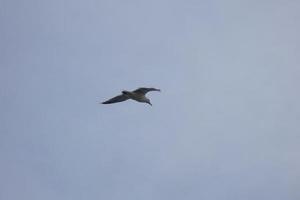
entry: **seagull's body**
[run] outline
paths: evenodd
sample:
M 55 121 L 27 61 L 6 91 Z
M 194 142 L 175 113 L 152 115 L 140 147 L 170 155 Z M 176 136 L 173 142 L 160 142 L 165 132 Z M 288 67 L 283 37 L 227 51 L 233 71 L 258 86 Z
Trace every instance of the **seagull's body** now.
M 146 94 L 147 93 L 151 91 L 160 91 L 160 89 L 152 88 L 139 88 L 133 91 L 122 91 L 122 94 L 112 98 L 104 102 L 101 103 L 104 104 L 109 104 L 121 102 L 130 99 L 143 103 L 147 103 L 152 106 L 152 105 L 149 99 L 145 96 Z

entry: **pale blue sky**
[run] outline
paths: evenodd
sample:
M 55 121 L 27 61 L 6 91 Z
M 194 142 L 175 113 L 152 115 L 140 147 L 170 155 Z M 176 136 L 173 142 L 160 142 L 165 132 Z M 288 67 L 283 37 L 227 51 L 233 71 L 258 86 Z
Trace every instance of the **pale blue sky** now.
M 119 200 L 183 200 L 218 200 L 222 199 L 235 200 L 300 200 L 300 104 L 299 86 L 300 82 L 300 24 L 300 2 L 295 0 L 269 0 L 187 1 L 154 0 L 150 1 L 98 0 L 0 0 L 0 200 L 84 200 L 88 199 Z M 154 107 L 130 101 L 113 105 L 102 105 L 97 103 L 118 94 L 123 89 L 130 90 L 140 86 L 161 88 L 161 93 L 148 93 Z

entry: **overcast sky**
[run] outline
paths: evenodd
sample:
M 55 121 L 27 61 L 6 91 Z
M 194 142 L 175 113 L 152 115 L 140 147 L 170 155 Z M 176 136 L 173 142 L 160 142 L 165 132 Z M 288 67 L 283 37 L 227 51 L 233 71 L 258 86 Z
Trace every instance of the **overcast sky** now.
M 223 200 L 300 200 L 300 96 L 299 92 L 300 78 L 300 11 L 300 0 L 184 0 L 151 0 L 146 1 L 130 0 L 0 0 L 0 200 L 146 200 Z M 112 105 L 103 105 L 98 103 L 119 94 L 121 90 L 133 90 L 140 86 L 161 88 L 162 92 L 148 93 L 154 106 L 129 101 Z

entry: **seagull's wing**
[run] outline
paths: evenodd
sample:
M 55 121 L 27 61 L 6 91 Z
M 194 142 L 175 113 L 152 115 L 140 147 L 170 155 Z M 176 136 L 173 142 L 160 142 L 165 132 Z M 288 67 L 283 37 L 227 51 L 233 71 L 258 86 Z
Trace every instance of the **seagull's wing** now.
M 152 88 L 139 88 L 135 90 L 132 92 L 142 94 L 144 95 L 149 92 L 152 91 L 160 91 L 160 89 Z
M 129 98 L 125 95 L 121 94 L 123 95 L 119 95 L 108 100 L 104 102 L 101 103 L 103 104 L 109 104 L 116 103 L 128 100 Z

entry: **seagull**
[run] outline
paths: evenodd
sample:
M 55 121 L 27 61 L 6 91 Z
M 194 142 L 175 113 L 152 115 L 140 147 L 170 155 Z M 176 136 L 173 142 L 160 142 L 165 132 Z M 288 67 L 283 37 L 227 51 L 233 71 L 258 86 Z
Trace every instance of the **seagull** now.
M 129 99 L 131 99 L 142 103 L 146 103 L 152 106 L 150 99 L 149 99 L 145 96 L 146 94 L 147 93 L 151 91 L 162 91 L 159 89 L 153 88 L 149 88 L 141 87 L 143 88 L 139 88 L 133 91 L 125 91 L 127 90 L 122 91 L 122 94 L 112 98 L 106 101 L 102 102 L 102 104 L 109 104 L 121 102 L 125 101 Z

